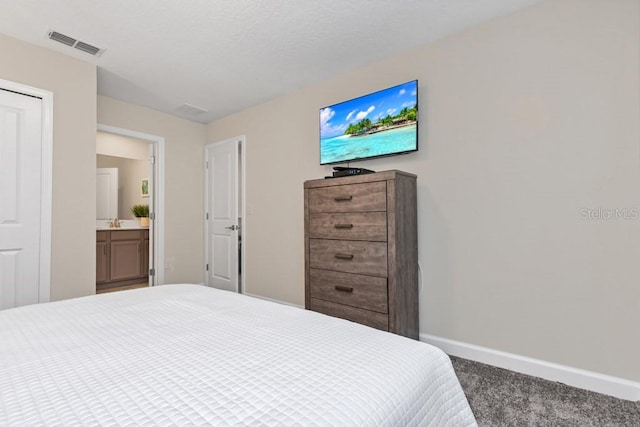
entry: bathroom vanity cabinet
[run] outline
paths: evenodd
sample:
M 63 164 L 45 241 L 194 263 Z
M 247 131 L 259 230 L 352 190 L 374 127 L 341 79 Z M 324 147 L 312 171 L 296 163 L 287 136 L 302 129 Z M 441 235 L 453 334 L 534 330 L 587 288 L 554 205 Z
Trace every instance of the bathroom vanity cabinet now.
M 126 230 L 100 230 L 96 232 L 96 285 L 98 290 L 118 286 L 139 283 L 148 279 L 149 229 L 128 229 Z

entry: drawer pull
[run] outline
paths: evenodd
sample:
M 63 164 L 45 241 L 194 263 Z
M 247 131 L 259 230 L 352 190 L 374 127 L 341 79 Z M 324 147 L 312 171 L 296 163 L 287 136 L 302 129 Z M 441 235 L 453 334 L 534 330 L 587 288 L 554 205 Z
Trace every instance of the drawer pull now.
M 353 197 L 354 196 L 336 196 L 338 197 L 334 197 L 334 199 L 336 202 L 345 201 L 351 201 Z
M 345 286 L 340 285 L 335 285 L 335 290 L 343 292 L 352 293 L 354 288 Z
M 338 259 L 352 260 L 354 256 L 353 254 L 347 254 L 337 253 L 333 256 Z
M 353 224 L 336 224 L 333 226 L 337 229 L 351 229 L 353 228 Z

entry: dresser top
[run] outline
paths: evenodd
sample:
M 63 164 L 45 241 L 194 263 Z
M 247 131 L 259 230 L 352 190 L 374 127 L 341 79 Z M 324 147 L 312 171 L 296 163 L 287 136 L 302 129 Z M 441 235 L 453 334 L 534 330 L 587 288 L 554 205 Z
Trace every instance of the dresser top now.
M 402 176 L 416 179 L 417 175 L 398 170 L 390 170 L 375 173 L 342 177 L 336 178 L 320 179 L 305 181 L 304 188 L 313 188 L 335 186 L 347 184 L 365 183 L 370 182 L 393 180 L 398 176 Z

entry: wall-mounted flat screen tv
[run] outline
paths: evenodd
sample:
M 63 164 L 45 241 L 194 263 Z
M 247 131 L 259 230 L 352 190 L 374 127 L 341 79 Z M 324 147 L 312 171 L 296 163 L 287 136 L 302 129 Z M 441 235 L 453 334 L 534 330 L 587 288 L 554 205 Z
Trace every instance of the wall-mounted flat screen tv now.
M 414 80 L 406 83 L 375 92 L 361 97 L 320 109 L 320 164 L 325 165 L 406 153 L 418 150 L 418 81 Z

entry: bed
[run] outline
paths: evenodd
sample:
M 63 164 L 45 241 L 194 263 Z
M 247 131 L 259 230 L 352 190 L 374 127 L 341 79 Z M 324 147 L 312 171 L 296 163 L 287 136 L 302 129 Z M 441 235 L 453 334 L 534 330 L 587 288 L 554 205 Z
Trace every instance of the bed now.
M 167 285 L 21 307 L 0 311 L 0 425 L 236 425 L 272 425 L 397 426 L 406 425 L 467 426 L 477 425 L 447 356 L 433 346 L 318 313 L 197 285 Z

